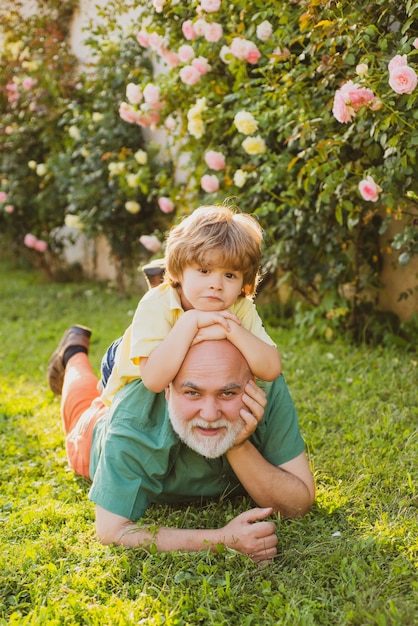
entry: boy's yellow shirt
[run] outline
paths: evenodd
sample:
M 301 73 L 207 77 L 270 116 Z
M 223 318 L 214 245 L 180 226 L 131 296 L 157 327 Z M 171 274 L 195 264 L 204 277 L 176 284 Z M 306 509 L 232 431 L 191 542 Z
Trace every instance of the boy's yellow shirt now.
M 154 349 L 163 341 L 184 311 L 176 289 L 167 284 L 163 284 L 148 291 L 140 301 L 136 310 L 132 323 L 125 332 L 116 352 L 114 366 L 105 388 L 102 393 L 102 400 L 109 405 L 116 392 L 130 381 L 140 377 L 140 358 L 148 357 Z M 253 301 L 248 298 L 240 297 L 229 310 L 238 317 L 243 327 L 270 345 L 276 346 L 267 333 Z

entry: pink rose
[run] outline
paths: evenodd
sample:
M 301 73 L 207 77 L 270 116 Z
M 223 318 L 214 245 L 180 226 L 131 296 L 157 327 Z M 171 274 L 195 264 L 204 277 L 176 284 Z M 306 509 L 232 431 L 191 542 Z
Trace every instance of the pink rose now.
M 122 102 L 119 107 L 119 114 L 122 120 L 129 123 L 134 123 L 136 118 L 136 111 L 132 106 L 125 102 Z
M 140 86 L 133 83 L 129 83 L 126 88 L 126 97 L 129 103 L 132 104 L 138 104 L 142 101 L 143 97 L 143 95 Z
M 16 84 L 12 82 L 10 82 L 6 85 L 7 95 L 7 99 L 9 104 L 12 104 L 16 103 L 19 99 L 19 94 L 18 89 Z
M 156 111 L 150 111 L 149 113 L 145 113 L 137 112 L 137 116 L 135 120 L 136 124 L 142 127 L 148 127 L 155 128 L 158 124 L 160 120 L 160 114 Z
M 165 0 L 153 0 L 152 4 L 157 13 L 161 13 L 163 10 L 165 4 Z
M 392 71 L 395 67 L 406 66 L 407 66 L 407 56 L 405 55 L 396 55 L 396 56 L 392 58 L 388 65 L 388 68 L 389 72 L 393 72 Z
M 214 175 L 204 175 L 201 179 L 200 183 L 202 188 L 206 193 L 210 193 L 215 192 L 219 190 L 219 182 L 218 178 Z
M 268 41 L 271 37 L 273 30 L 271 23 L 266 20 L 265 20 L 257 26 L 256 30 L 257 38 L 264 42 Z
M 192 59 L 195 57 L 195 52 L 192 46 L 188 45 L 182 45 L 178 50 L 178 54 L 179 60 L 183 63 L 187 63 Z
M 200 56 L 192 60 L 192 67 L 196 69 L 198 71 L 200 75 L 204 75 L 209 71 L 210 71 L 211 67 L 207 60 L 203 57 Z
M 217 12 L 220 8 L 221 4 L 221 0 L 200 0 L 200 5 L 202 10 L 208 13 L 210 13 Z
M 412 44 L 415 49 L 418 49 L 418 38 L 416 38 L 413 42 Z
M 248 52 L 246 57 L 246 61 L 251 64 L 256 64 L 260 58 L 261 56 L 261 52 L 260 52 L 255 44 L 252 45 L 254 46 L 250 48 Z
M 192 40 L 196 38 L 196 33 L 194 29 L 193 24 L 191 20 L 186 20 L 182 25 L 182 30 L 184 37 L 188 40 Z
M 6 204 L 4 208 L 5 212 L 10 214 L 14 212 L 15 208 L 13 205 L 9 204 Z
M 30 248 L 34 248 L 36 243 L 37 239 L 33 234 L 29 233 L 27 233 L 24 238 L 23 242 L 26 247 Z
M 346 104 L 350 104 L 354 109 L 356 111 L 363 106 L 367 105 L 373 101 L 375 97 L 373 93 L 370 89 L 360 87 L 359 85 L 354 83 L 350 80 L 348 81 L 341 87 L 340 91 L 345 100 Z
M 240 60 L 246 61 L 252 64 L 257 63 L 261 55 L 256 45 L 252 42 L 243 38 L 233 38 L 233 40 L 230 48 L 231 54 Z
M 167 64 L 169 67 L 173 68 L 177 67 L 180 61 L 178 54 L 163 47 L 160 51 L 161 56 Z
M 211 150 L 205 153 L 205 161 L 208 167 L 216 171 L 219 171 L 224 169 L 226 165 L 225 157 L 222 153 Z
M 349 101 L 353 107 L 355 111 L 364 106 L 372 102 L 375 98 L 374 94 L 370 89 L 366 88 L 361 88 L 356 85 L 354 89 L 350 90 L 348 94 L 349 98 Z
M 204 37 L 207 42 L 212 43 L 216 43 L 222 38 L 223 34 L 223 29 L 222 25 L 214 22 L 213 23 L 209 23 L 205 25 L 204 30 Z
M 204 31 L 207 26 L 208 23 L 203 18 L 199 18 L 194 22 L 193 27 L 197 37 L 205 36 L 204 35 Z
M 7 199 L 7 195 L 4 191 L 0 191 L 0 202 L 4 203 Z
M 373 92 L 369 89 L 361 87 L 350 80 L 345 83 L 340 89 L 336 91 L 334 98 L 333 109 L 333 113 L 337 120 L 342 123 L 351 122 L 356 112 L 363 106 L 368 106 L 372 107 L 376 99 Z
M 24 79 L 23 78 L 22 84 L 23 88 L 27 90 L 31 90 L 34 86 L 36 82 L 36 81 L 29 77 Z
M 35 244 L 34 242 L 33 248 L 37 251 L 41 253 L 45 252 L 47 250 L 48 246 L 47 242 L 46 242 L 42 240 L 36 239 Z
M 190 65 L 185 65 L 180 71 L 180 78 L 183 83 L 187 85 L 195 85 L 200 79 L 201 75 L 199 71 L 194 66 Z
M 147 48 L 149 45 L 149 36 L 148 32 L 144 29 L 140 29 L 142 30 L 137 34 L 136 38 L 138 42 L 142 47 Z
M 341 90 L 337 90 L 334 97 L 332 112 L 335 118 L 341 123 L 347 123 L 351 122 L 355 114 L 354 109 L 346 103 L 344 95 L 341 92 Z
M 172 131 L 175 130 L 176 126 L 176 122 L 174 118 L 172 116 L 168 116 L 165 121 L 164 124 L 166 128 L 168 131 Z
M 150 83 L 145 86 L 143 93 L 144 99 L 146 103 L 152 108 L 158 108 L 159 104 L 160 92 L 159 88 L 151 83 Z
M 240 60 L 245 60 L 248 48 L 248 41 L 243 38 L 234 38 L 230 46 L 230 50 L 233 55 Z
M 148 250 L 152 252 L 157 252 L 161 247 L 161 243 L 156 236 L 152 235 L 142 235 L 139 239 L 140 243 Z
M 158 51 L 162 49 L 164 45 L 164 40 L 162 36 L 155 32 L 154 32 L 149 35 L 148 43 L 149 41 L 149 46 L 153 49 Z
M 174 204 L 169 197 L 160 197 L 158 200 L 158 205 L 162 212 L 167 213 L 171 213 L 174 209 Z
M 382 189 L 376 184 L 372 176 L 368 176 L 361 181 L 358 186 L 360 193 L 364 200 L 369 201 L 376 202 Z
M 396 66 L 390 73 L 389 80 L 389 84 L 392 89 L 398 94 L 411 94 L 417 86 L 418 80 L 417 74 L 415 72 L 411 67 L 407 66 Z

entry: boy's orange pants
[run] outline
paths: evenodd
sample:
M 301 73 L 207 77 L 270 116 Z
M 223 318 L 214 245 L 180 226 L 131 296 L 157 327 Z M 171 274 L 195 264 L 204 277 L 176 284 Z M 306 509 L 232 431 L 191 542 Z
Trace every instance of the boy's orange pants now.
M 61 400 L 61 412 L 64 430 L 66 437 L 66 448 L 69 464 L 76 473 L 90 479 L 89 471 L 90 455 L 94 426 L 99 418 L 105 415 L 108 407 L 100 400 L 97 386 L 98 380 L 93 371 L 87 355 L 83 353 L 76 353 L 68 362 L 66 367 Z

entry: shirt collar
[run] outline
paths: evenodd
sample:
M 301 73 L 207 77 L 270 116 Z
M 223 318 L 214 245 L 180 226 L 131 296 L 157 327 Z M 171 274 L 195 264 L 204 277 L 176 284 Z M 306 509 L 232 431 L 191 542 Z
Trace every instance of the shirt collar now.
M 170 286 L 168 286 L 169 290 L 169 302 L 170 310 L 179 310 L 183 311 L 184 310 L 182 306 L 180 297 L 177 291 L 174 287 Z

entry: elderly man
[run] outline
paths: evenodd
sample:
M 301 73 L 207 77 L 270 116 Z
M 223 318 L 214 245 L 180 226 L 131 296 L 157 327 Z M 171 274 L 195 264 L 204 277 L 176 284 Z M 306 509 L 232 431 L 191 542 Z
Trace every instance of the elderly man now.
M 118 392 L 110 408 L 103 404 L 97 390 L 97 379 L 87 358 L 91 330 L 77 325 L 67 330 L 48 365 L 48 377 L 55 393 L 62 393 L 61 407 L 69 461 L 74 470 L 92 481 L 89 497 L 96 505 L 96 528 L 99 539 L 106 544 L 112 543 L 133 547 L 155 545 L 159 551 L 215 549 L 218 544 L 223 544 L 250 556 L 256 562 L 270 561 L 276 554 L 275 522 L 265 521 L 273 512 L 288 517 L 300 516 L 308 511 L 314 500 L 314 482 L 307 460 L 294 406 L 282 376 L 272 383 L 264 384 L 266 392 L 257 385 L 242 354 L 228 340 L 204 341 L 191 347 L 177 375 L 165 393 L 155 394 L 146 389 L 141 380 L 132 381 Z M 239 515 L 220 529 L 183 529 L 162 527 L 153 532 L 137 523 L 151 503 L 176 503 L 217 497 L 224 494 L 233 495 L 248 494 L 258 506 Z

